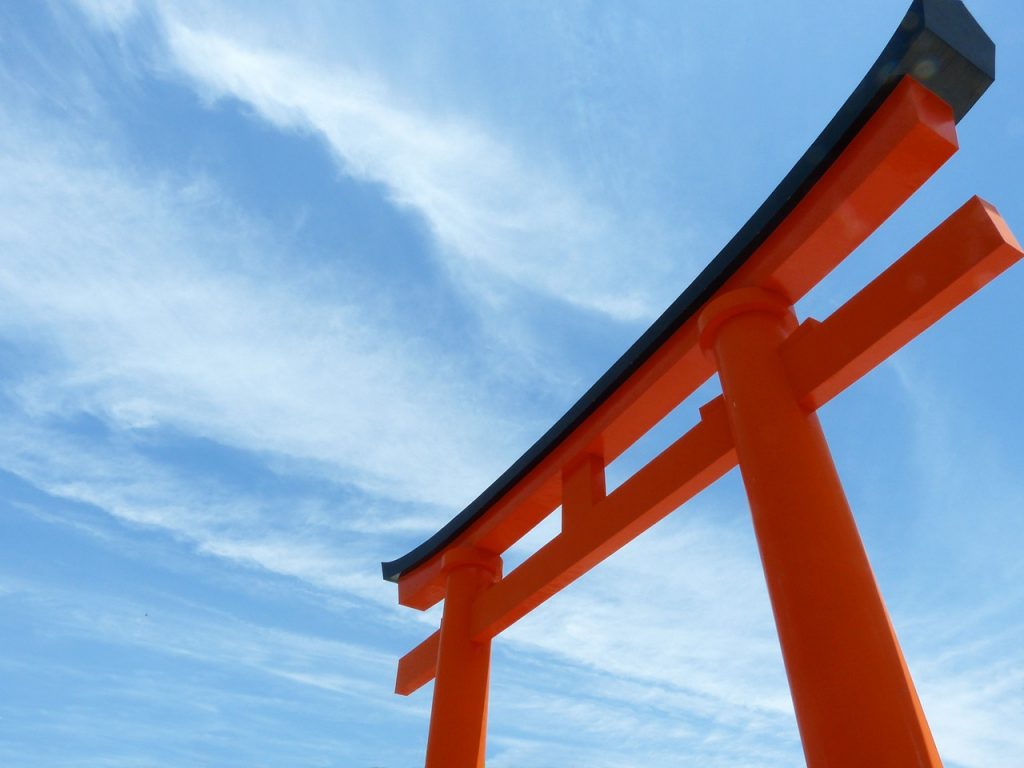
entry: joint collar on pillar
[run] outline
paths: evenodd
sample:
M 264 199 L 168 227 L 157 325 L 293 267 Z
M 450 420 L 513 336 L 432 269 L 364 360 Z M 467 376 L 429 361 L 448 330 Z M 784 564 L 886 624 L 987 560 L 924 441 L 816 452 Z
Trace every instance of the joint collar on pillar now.
M 705 355 L 711 354 L 716 335 L 723 325 L 735 317 L 752 312 L 761 312 L 775 315 L 781 318 L 788 332 L 792 332 L 798 325 L 791 303 L 783 296 L 767 289 L 755 287 L 745 287 L 728 291 L 715 297 L 703 308 L 698 317 L 699 343 Z
M 448 550 L 443 554 L 441 564 L 441 573 L 446 576 L 452 572 L 461 568 L 474 567 L 487 571 L 495 582 L 501 575 L 502 560 L 499 556 L 485 550 L 470 546 L 461 546 Z

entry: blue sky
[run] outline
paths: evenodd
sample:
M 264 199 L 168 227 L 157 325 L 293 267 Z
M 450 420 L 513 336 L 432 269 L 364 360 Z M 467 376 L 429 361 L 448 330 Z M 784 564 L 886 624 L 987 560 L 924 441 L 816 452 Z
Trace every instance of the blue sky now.
M 906 11 L 903 2 L 396 3 L 83 1 L 0 5 L 0 763 L 7 767 L 296 766 L 406 768 L 422 764 L 430 688 L 405 699 L 391 694 L 396 659 L 432 631 L 439 613 L 401 610 L 378 565 L 416 545 L 471 500 L 540 435 L 681 291 L 776 185 L 857 83 Z M 844 482 L 947 767 L 1024 765 L 1024 394 L 1024 270 L 1016 267 L 821 411 Z M 799 744 L 742 488 L 736 471 L 503 635 L 495 644 L 488 765 L 495 767 L 800 766 Z M 1024 231 L 1024 15 L 1017 0 L 976 0 L 968 6 L 998 44 L 998 81 L 959 127 L 962 150 L 908 204 L 797 307 L 802 315 L 825 316 L 975 193 L 993 202 L 1018 233 Z M 696 407 L 714 394 L 713 380 L 609 470 L 614 485 L 696 420 Z M 550 520 L 528 538 L 540 543 L 554 531 Z M 529 540 L 509 553 L 509 564 L 529 553 Z

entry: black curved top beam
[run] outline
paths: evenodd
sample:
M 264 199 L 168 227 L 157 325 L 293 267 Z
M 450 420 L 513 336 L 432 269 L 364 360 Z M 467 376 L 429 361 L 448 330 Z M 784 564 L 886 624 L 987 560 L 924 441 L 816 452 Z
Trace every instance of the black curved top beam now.
M 546 432 L 540 439 L 473 502 L 425 542 L 397 560 L 382 563 L 383 579 L 393 582 L 444 549 L 524 477 L 588 417 L 736 272 L 819 180 L 905 74 L 912 77 L 950 104 L 958 123 L 995 79 L 995 46 L 960 0 L 914 0 L 901 24 L 872 67 L 835 116 L 763 204 L 711 262 L 655 322 L 595 384 Z

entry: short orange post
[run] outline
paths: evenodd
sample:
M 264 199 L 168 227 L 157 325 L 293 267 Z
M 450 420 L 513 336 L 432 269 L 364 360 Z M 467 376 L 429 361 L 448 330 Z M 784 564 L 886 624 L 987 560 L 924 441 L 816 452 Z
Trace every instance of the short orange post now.
M 440 634 L 438 658 L 426 756 L 426 768 L 484 768 L 491 639 L 475 642 L 471 638 L 472 608 L 477 595 L 500 576 L 501 559 L 497 556 L 473 547 L 459 547 L 445 553 L 442 568 L 447 584 Z
M 940 768 L 940 760 L 816 415 L 801 408 L 788 379 L 778 348 L 797 323 L 788 302 L 764 290 L 752 288 L 733 291 L 713 300 L 700 315 L 701 343 L 717 364 L 743 479 L 749 497 L 753 520 L 807 763 L 810 768 Z

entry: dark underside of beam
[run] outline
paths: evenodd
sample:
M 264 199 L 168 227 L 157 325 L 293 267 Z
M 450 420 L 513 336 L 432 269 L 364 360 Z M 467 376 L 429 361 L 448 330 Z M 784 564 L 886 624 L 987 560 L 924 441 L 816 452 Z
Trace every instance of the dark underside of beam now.
M 816 140 L 756 212 L 700 274 L 638 340 L 524 455 L 467 507 L 425 542 L 395 561 L 381 563 L 384 579 L 395 582 L 403 575 L 432 558 L 481 517 L 586 420 L 621 385 L 739 269 L 825 173 L 904 75 L 911 76 L 951 105 L 957 122 L 967 113 L 995 78 L 995 46 L 959 0 L 915 0 L 899 27 L 870 70 Z

